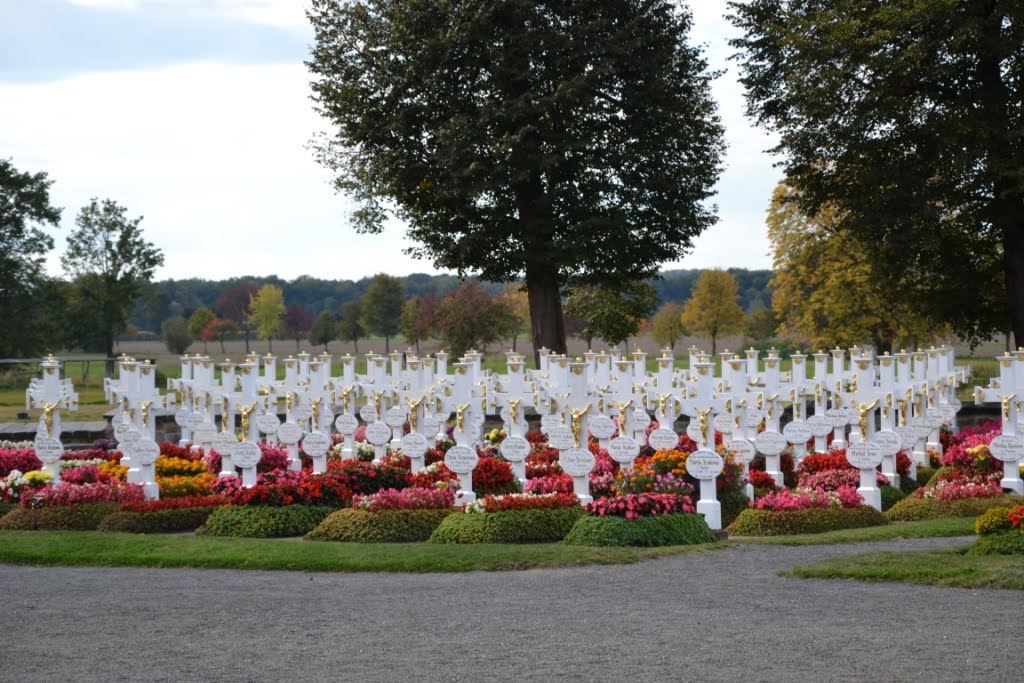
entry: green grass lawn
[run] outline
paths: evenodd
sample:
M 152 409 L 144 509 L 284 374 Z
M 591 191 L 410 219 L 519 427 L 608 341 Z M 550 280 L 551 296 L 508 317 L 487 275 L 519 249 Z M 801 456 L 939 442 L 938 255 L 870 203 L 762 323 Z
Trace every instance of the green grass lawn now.
M 841 530 L 816 534 L 808 534 L 781 536 L 734 538 L 729 543 L 746 544 L 763 544 L 795 546 L 833 544 L 894 540 L 912 538 L 965 536 L 974 534 L 974 516 L 965 518 L 949 518 L 889 524 L 880 526 Z

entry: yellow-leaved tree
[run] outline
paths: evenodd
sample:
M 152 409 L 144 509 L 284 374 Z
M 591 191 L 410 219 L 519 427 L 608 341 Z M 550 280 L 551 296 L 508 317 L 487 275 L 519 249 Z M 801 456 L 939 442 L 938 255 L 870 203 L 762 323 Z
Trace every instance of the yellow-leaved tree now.
M 737 333 L 743 330 L 745 319 L 744 313 L 739 304 L 738 284 L 733 274 L 721 269 L 702 270 L 695 284 L 689 300 L 685 303 L 682 314 L 683 325 L 692 333 L 706 336 L 711 339 L 713 357 L 717 351 L 717 337 Z
M 282 330 L 285 307 L 282 289 L 274 285 L 268 284 L 262 286 L 251 298 L 249 303 L 247 321 L 249 325 L 255 332 L 258 338 L 268 340 L 268 349 L 272 351 L 272 338 Z
M 786 201 L 793 191 L 783 180 L 775 189 L 767 217 L 768 235 L 772 245 L 774 272 L 771 284 L 774 289 L 772 307 L 781 321 L 779 331 L 782 336 L 798 342 L 805 341 L 813 348 L 847 347 L 869 342 L 880 352 L 888 352 L 898 345 L 914 347 L 946 330 L 925 318 L 908 305 L 899 288 L 886 288 L 880 284 L 884 279 L 875 272 L 867 253 L 870 247 L 848 233 L 837 229 L 838 217 L 834 207 L 826 206 L 814 216 L 807 216 L 791 201 Z M 916 283 L 907 282 L 906 287 L 913 287 Z

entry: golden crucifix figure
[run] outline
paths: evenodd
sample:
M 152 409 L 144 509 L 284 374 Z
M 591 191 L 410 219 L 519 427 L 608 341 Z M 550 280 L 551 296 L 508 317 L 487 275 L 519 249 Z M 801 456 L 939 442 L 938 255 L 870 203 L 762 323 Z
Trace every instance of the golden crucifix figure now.
M 510 399 L 508 403 L 510 410 L 511 417 L 510 422 L 515 423 L 518 421 L 518 409 L 522 399 Z
M 350 399 L 350 395 L 353 389 L 354 389 L 354 385 L 346 387 L 341 390 L 342 408 L 344 414 L 349 414 Z
M 405 401 L 409 409 L 409 413 L 408 417 L 410 428 L 410 432 L 417 432 L 418 424 L 418 408 L 424 400 L 425 396 L 421 396 L 418 400 L 412 400 L 406 397 Z
M 141 412 L 141 423 L 143 428 L 147 428 L 149 419 L 149 411 L 152 401 L 146 402 L 140 401 L 139 405 Z
M 316 398 L 314 399 L 310 399 L 310 403 L 312 411 L 311 418 L 311 427 L 313 431 L 317 431 L 319 427 L 320 408 L 321 398 Z
M 627 415 L 626 410 L 633 400 L 629 400 L 624 402 L 614 402 L 615 407 L 618 409 L 619 421 L 619 432 L 621 436 L 626 436 L 626 425 Z
M 53 411 L 59 406 L 60 401 L 52 403 L 43 403 L 43 419 L 48 438 L 53 436 Z
M 458 404 L 455 406 L 456 410 L 456 429 L 459 431 L 463 431 L 465 412 L 470 406 L 470 404 Z
M 707 439 L 708 425 L 708 416 L 712 409 L 711 406 L 703 411 L 698 409 L 696 410 L 702 442 Z
M 381 416 L 381 410 L 382 398 L 385 392 L 384 390 L 373 392 L 374 407 L 378 417 L 377 419 L 379 420 Z
M 659 412 L 664 420 L 668 418 L 667 409 L 668 400 L 672 397 L 672 393 L 670 392 L 665 394 L 659 394 L 658 396 Z
M 907 403 L 906 399 L 901 398 L 896 401 L 898 406 L 899 412 L 899 426 L 906 426 L 907 414 Z
M 1009 394 L 1007 395 L 1001 395 L 997 398 L 999 398 L 1002 404 L 1002 408 L 1003 420 L 1010 420 L 1010 402 L 1015 398 L 1016 394 Z
M 257 406 L 257 402 L 253 402 L 250 406 L 246 407 L 243 405 L 236 406 L 241 418 L 241 431 L 243 440 L 248 439 L 250 423 L 250 416 Z
M 857 403 L 857 409 L 859 413 L 859 427 L 862 441 L 867 441 L 868 437 L 868 415 L 878 404 L 880 400 L 876 399 L 869 404 L 861 403 Z
M 576 448 L 581 447 L 581 418 L 590 410 L 591 406 L 587 405 L 584 409 L 578 410 L 569 409 L 571 417 L 571 429 L 575 443 Z

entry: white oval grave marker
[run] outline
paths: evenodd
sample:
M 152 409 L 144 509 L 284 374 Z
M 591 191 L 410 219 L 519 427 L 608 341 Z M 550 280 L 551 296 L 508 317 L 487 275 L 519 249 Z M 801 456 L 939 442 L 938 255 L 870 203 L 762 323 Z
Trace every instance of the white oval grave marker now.
M 685 466 L 687 473 L 699 480 L 709 480 L 714 479 L 721 473 L 724 468 L 724 461 L 718 454 L 711 450 L 707 449 L 699 449 L 688 456 L 686 460 Z
M 175 411 L 174 418 L 175 422 L 179 427 L 190 428 L 191 424 L 190 422 L 192 413 L 189 409 L 182 408 Z
M 440 428 L 440 421 L 431 416 L 427 416 L 422 420 L 421 420 L 418 426 L 418 431 L 423 434 L 431 438 L 437 435 Z
M 275 434 L 279 429 L 281 422 L 277 415 L 272 413 L 262 413 L 256 420 L 256 425 L 260 432 L 266 434 Z
M 842 408 L 835 408 L 826 410 L 825 415 L 829 420 L 834 429 L 838 429 L 846 426 L 849 422 L 849 416 L 846 410 Z
M 512 462 L 522 462 L 529 456 L 531 449 L 531 445 L 525 438 L 516 436 L 509 436 L 500 443 L 499 449 L 503 457 Z
M 731 433 L 736 430 L 735 418 L 731 415 L 723 412 L 722 414 L 716 415 L 713 421 L 714 428 L 721 433 Z
M 238 442 L 237 438 L 233 434 L 226 432 L 218 432 L 215 437 L 211 440 L 210 444 L 212 449 L 217 451 L 220 455 L 230 455 L 233 451 L 234 447 Z
M 366 432 L 366 437 L 368 442 L 376 446 L 381 446 L 385 445 L 390 441 L 392 433 L 391 428 L 381 422 L 374 422 L 367 425 Z
M 783 434 L 787 441 L 793 444 L 805 444 L 813 435 L 811 428 L 805 421 L 792 421 L 785 426 L 783 430 Z
M 131 452 L 132 463 L 145 466 L 154 464 L 160 454 L 160 447 L 154 440 L 147 438 L 143 438 L 133 445 Z
M 679 436 L 673 430 L 664 428 L 659 428 L 652 431 L 648 436 L 648 442 L 650 446 L 656 450 L 663 450 L 676 448 L 679 442 Z
M 593 469 L 595 465 L 595 457 L 588 449 L 582 448 L 571 448 L 564 451 L 559 454 L 559 463 L 565 472 L 575 477 L 583 477 L 588 475 Z
M 411 458 L 419 458 L 424 456 L 428 448 L 428 443 L 426 437 L 422 434 L 413 432 L 402 437 L 400 445 L 400 448 L 403 453 Z
M 873 442 L 861 442 L 851 445 L 847 448 L 846 455 L 848 462 L 855 467 L 862 469 L 872 469 L 881 464 L 883 457 L 882 447 L 878 444 Z
M 990 451 L 994 457 L 1004 462 L 1017 462 L 1024 459 L 1024 439 L 1018 436 L 1005 434 L 994 437 L 991 442 L 989 447 Z
M 627 436 L 621 436 L 613 439 L 609 442 L 608 451 L 611 458 L 621 464 L 628 464 L 633 462 L 640 453 L 640 445 L 634 438 Z
M 635 408 L 633 412 L 634 429 L 639 430 L 644 430 L 651 424 L 651 418 L 645 410 L 641 408 Z
M 742 463 L 749 464 L 756 455 L 756 450 L 753 444 L 749 441 L 745 439 L 735 439 L 728 442 L 726 446 L 733 454 L 735 460 Z
M 331 444 L 329 437 L 319 432 L 313 432 L 306 435 L 302 441 L 302 450 L 307 454 L 313 457 L 318 457 L 324 455 L 327 451 Z
M 617 432 L 617 428 L 613 420 L 609 417 L 601 415 L 595 417 L 590 421 L 589 426 L 590 433 L 596 438 L 600 440 L 609 439 Z
M 406 411 L 400 407 L 395 406 L 386 411 L 384 423 L 393 428 L 398 428 L 403 426 L 406 420 Z
M 825 437 L 834 430 L 830 419 L 824 415 L 817 414 L 807 419 L 806 423 L 811 430 L 813 436 L 818 437 Z
M 340 433 L 347 435 L 354 434 L 358 427 L 358 421 L 354 416 L 347 414 L 340 414 L 335 421 L 335 426 Z
M 64 452 L 63 444 L 56 438 L 45 437 L 35 440 L 35 447 L 36 457 L 44 463 L 49 464 L 55 463 L 59 461 Z
M 782 453 L 788 445 L 786 438 L 777 432 L 764 431 L 755 436 L 754 445 L 759 453 L 773 456 Z
M 882 451 L 883 456 L 890 456 L 895 455 L 902 449 L 902 439 L 899 434 L 891 430 L 880 430 L 872 436 L 871 441 L 878 444 Z
M 293 445 L 298 443 L 301 439 L 303 434 L 303 430 L 297 423 L 290 421 L 286 421 L 279 427 L 277 435 L 279 440 L 286 445 Z
M 246 469 L 253 468 L 260 462 L 262 455 L 262 451 L 255 443 L 247 441 L 236 442 L 231 452 L 232 465 L 239 468 Z
M 362 406 L 359 410 L 359 415 L 362 420 L 367 423 L 372 423 L 377 421 L 378 419 L 377 411 L 373 405 L 368 403 Z
M 211 443 L 218 433 L 217 429 L 212 424 L 204 422 L 193 430 L 193 442 L 198 444 Z
M 572 449 L 575 445 L 575 440 L 571 428 L 566 425 L 559 425 L 550 429 L 548 433 L 548 441 L 550 446 L 559 450 Z
M 444 461 L 447 467 L 452 471 L 458 474 L 464 474 L 471 473 L 477 465 L 479 461 L 479 457 L 474 449 L 467 446 L 454 446 L 445 453 Z

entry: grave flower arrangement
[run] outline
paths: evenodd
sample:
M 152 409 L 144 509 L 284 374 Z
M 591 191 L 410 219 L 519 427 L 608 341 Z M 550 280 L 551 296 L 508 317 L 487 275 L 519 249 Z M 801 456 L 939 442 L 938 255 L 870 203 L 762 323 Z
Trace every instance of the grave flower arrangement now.
M 42 469 L 42 462 L 36 457 L 34 447 L 30 446 L 22 446 L 19 444 L 14 447 L 8 447 L 0 448 L 0 476 L 5 476 L 15 470 L 22 472 L 27 472 Z
M 517 494 L 495 495 L 486 495 L 465 506 L 465 512 L 473 514 L 480 514 L 519 510 L 556 509 L 557 508 L 578 507 L 580 501 L 573 493 L 552 493 L 548 494 L 518 493 Z
M 41 470 L 35 470 L 24 473 L 18 470 L 13 470 L 0 480 L 0 501 L 13 502 L 18 501 L 23 493 L 31 489 L 38 489 L 49 484 L 52 480 L 52 474 Z
M 834 490 L 828 490 L 822 487 L 811 489 L 783 490 L 772 492 L 750 503 L 750 508 L 757 510 L 765 510 L 777 512 L 781 512 L 814 509 L 841 508 L 855 508 L 863 506 L 863 498 L 857 491 L 855 486 L 847 485 L 840 485 Z
M 975 530 L 979 537 L 968 552 L 972 554 L 991 555 L 1024 555 L 1024 504 L 1013 506 L 1006 506 L 994 507 L 977 517 L 975 521 Z
M 596 500 L 586 506 L 587 514 L 601 517 L 608 516 L 616 516 L 631 520 L 641 517 L 685 513 L 693 513 L 695 509 L 690 496 L 669 493 L 638 493 L 612 496 Z
M 521 488 L 520 482 L 516 477 L 509 462 L 497 456 L 481 457 L 477 466 L 472 473 L 472 479 L 473 491 L 479 496 L 490 494 L 494 495 L 519 492 Z
M 49 484 L 37 489 L 34 488 L 23 492 L 20 498 L 21 506 L 28 508 L 37 508 L 73 505 L 87 503 L 112 502 L 120 503 L 144 500 L 143 487 L 138 484 L 127 483 L 116 480 L 107 480 L 81 484 L 63 483 L 55 485 Z
M 351 508 L 373 512 L 385 510 L 402 510 L 443 509 L 453 507 L 455 496 L 455 489 L 446 489 L 415 487 L 401 489 L 385 489 L 369 495 L 354 495 Z
M 447 467 L 444 462 L 437 462 L 427 466 L 419 472 L 411 474 L 409 483 L 411 487 L 447 489 L 458 490 L 460 486 L 458 476 Z

